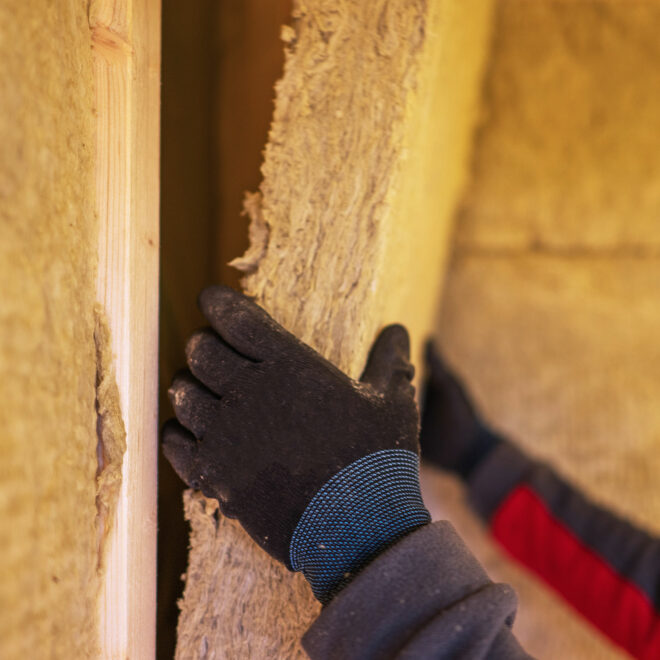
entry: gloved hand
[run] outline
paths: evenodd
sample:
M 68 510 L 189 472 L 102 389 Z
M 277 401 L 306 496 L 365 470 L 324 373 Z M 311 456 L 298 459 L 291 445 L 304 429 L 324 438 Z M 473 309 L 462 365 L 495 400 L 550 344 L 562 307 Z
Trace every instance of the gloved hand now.
M 472 403 L 466 390 L 454 374 L 449 370 L 440 356 L 429 341 L 426 351 L 428 374 L 422 407 L 422 420 L 420 438 L 422 457 L 435 465 L 458 474 L 466 480 L 478 465 L 500 442 L 499 437 L 484 424 Z
M 170 420 L 164 428 L 164 453 L 183 480 L 209 497 L 218 498 L 223 514 L 236 518 L 259 545 L 292 570 L 302 570 L 318 598 L 325 602 L 374 556 L 411 530 L 431 520 L 419 495 L 418 464 L 418 415 L 411 381 L 414 371 L 409 361 L 408 332 L 399 324 L 385 328 L 374 344 L 360 382 L 355 382 L 283 328 L 247 297 L 226 287 L 210 287 L 200 295 L 200 308 L 212 327 L 194 333 L 185 350 L 190 371 L 176 377 L 169 391 L 178 421 Z

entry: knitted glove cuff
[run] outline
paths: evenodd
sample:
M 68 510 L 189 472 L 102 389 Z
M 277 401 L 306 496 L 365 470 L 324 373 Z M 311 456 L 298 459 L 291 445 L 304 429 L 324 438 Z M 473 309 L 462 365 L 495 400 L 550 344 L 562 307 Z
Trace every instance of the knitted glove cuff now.
M 416 453 L 401 449 L 391 449 L 372 453 L 352 463 L 333 476 L 318 492 L 307 506 L 294 532 L 290 545 L 290 562 L 294 571 L 301 571 L 309 582 L 316 598 L 325 604 L 378 554 L 414 529 L 430 522 L 431 518 L 422 501 L 419 480 L 419 459 Z

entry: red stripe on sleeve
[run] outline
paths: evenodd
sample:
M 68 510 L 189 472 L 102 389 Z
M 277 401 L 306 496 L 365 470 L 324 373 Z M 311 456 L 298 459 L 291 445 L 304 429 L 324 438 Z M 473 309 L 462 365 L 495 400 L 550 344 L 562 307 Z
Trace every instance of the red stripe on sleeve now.
M 498 509 L 491 521 L 492 533 L 513 557 L 536 573 L 558 592 L 584 616 L 613 641 L 638 658 L 645 660 L 660 660 L 660 618 L 647 596 L 634 584 L 625 580 L 559 521 L 554 517 L 540 497 L 529 486 L 523 485 L 513 490 Z

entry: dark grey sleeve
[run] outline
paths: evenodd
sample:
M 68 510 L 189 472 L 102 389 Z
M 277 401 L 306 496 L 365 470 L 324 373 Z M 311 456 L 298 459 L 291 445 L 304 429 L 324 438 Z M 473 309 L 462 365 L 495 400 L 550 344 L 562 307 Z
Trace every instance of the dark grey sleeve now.
M 450 523 L 444 521 L 425 526 L 407 536 L 377 557 L 325 607 L 303 638 L 303 646 L 313 660 L 351 660 L 451 658 L 462 659 L 516 660 L 530 657 L 519 645 L 511 631 L 517 604 L 515 593 L 508 585 L 492 583 L 481 566 L 469 551 Z

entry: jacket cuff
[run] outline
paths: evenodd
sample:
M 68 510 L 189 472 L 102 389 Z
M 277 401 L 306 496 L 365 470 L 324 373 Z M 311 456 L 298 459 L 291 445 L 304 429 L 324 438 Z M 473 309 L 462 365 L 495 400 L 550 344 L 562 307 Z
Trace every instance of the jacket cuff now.
M 394 657 L 394 652 L 407 646 L 414 640 L 422 642 L 422 631 L 430 627 L 433 632 L 425 653 L 410 657 L 430 657 L 442 650 L 450 653 L 471 644 L 464 637 L 474 637 L 476 629 L 492 629 L 492 634 L 511 625 L 516 610 L 516 597 L 511 588 L 505 585 L 494 585 L 478 562 L 471 554 L 450 523 L 442 521 L 427 525 L 408 535 L 377 557 L 342 591 L 326 606 L 303 638 L 303 646 L 311 658 L 349 660 Z M 469 599 L 476 597 L 480 602 L 469 607 Z M 485 639 L 487 635 L 481 631 L 476 637 Z M 485 617 L 494 621 L 476 621 Z

